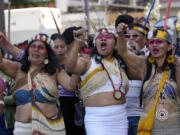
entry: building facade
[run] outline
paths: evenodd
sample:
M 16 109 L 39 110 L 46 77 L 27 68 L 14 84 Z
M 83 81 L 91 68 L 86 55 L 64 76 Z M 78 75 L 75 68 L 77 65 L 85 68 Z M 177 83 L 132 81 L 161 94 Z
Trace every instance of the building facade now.
M 180 0 L 172 0 L 171 8 L 170 13 L 171 16 L 175 16 L 179 13 L 177 12 L 180 12 Z M 160 3 L 162 7 L 161 8 L 160 12 L 161 16 L 165 16 L 167 7 L 168 5 L 168 0 L 159 0 Z

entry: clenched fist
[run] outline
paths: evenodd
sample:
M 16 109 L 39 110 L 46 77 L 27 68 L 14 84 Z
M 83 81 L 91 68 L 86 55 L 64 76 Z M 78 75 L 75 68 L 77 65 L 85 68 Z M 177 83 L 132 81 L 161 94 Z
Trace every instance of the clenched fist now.
M 79 42 L 84 43 L 86 42 L 87 38 L 87 29 L 86 28 L 82 28 L 78 30 L 75 30 L 73 31 L 74 39 Z
M 119 23 L 116 29 L 117 34 L 119 35 L 120 34 L 124 34 L 125 30 L 126 31 L 128 27 L 128 25 L 124 23 Z

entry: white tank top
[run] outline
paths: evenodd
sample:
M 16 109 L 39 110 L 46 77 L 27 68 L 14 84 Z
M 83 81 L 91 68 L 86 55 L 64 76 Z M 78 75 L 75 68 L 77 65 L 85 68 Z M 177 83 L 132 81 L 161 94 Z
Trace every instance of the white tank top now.
M 106 84 L 102 86 L 94 92 L 87 96 L 91 96 L 99 93 L 108 92 L 113 92 L 114 90 L 110 80 L 109 80 L 105 83 Z M 94 58 L 91 58 L 91 63 L 90 67 L 87 72 L 83 75 L 81 76 L 81 80 L 83 81 L 87 75 L 93 71 L 95 69 L 100 66 L 101 66 L 101 64 L 97 64 Z M 116 89 L 119 89 L 119 80 L 117 76 L 113 75 L 110 76 Z M 125 92 L 125 82 L 123 79 L 123 83 L 120 89 L 124 94 Z
M 126 98 L 127 108 L 126 106 L 127 111 L 127 115 L 130 116 L 140 116 L 141 112 L 142 112 L 142 108 L 140 106 L 140 94 L 142 86 L 142 81 L 140 80 L 129 80 L 129 89 L 127 93 Z

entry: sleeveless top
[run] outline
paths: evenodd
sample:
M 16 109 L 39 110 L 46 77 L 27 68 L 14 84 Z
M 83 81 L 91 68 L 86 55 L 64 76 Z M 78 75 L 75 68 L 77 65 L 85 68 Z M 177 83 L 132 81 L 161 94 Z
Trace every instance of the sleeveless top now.
M 154 117 L 154 122 L 151 135 L 163 135 L 167 134 L 168 135 L 172 134 L 175 135 L 179 135 L 180 133 L 180 97 L 178 93 L 177 85 L 175 81 L 170 79 L 171 70 L 169 70 L 167 74 L 167 78 L 165 82 L 164 86 L 161 93 L 159 97 L 160 100 L 158 101 L 157 106 L 159 105 L 161 100 L 164 101 L 164 105 L 165 104 L 172 108 L 172 110 L 174 110 L 176 111 L 168 114 L 168 119 L 164 121 L 160 121 L 156 118 L 156 114 Z M 153 105 L 154 101 L 156 95 L 158 91 L 158 86 L 161 80 L 163 72 L 161 73 L 156 73 L 155 69 L 155 65 L 153 65 L 151 74 L 150 79 L 145 82 L 144 81 L 143 90 L 143 104 L 150 103 L 151 103 L 151 100 Z M 148 113 L 142 112 L 141 114 L 142 120 L 146 118 L 147 114 Z
M 178 94 L 177 87 L 177 85 L 175 81 L 170 79 L 170 76 L 171 72 L 169 69 L 168 74 L 168 76 L 166 80 L 165 84 L 162 91 L 160 95 L 160 99 L 162 99 L 166 101 L 175 108 L 179 106 L 180 106 L 180 98 Z M 150 79 L 145 82 L 144 81 L 143 90 L 143 103 L 145 103 L 152 99 L 155 99 L 155 97 L 158 91 L 158 86 L 162 77 L 162 74 L 164 73 L 156 73 L 155 69 L 155 65 L 153 65 L 152 69 L 152 73 Z
M 82 98 L 82 99 L 86 99 L 87 97 L 98 93 L 107 92 L 113 92 L 114 90 L 106 72 L 102 68 L 101 64 L 96 63 L 95 59 L 93 58 L 91 58 L 91 65 L 87 72 L 85 74 L 81 76 L 81 83 L 80 94 Z M 126 90 L 127 92 L 128 86 L 128 80 L 126 75 L 123 70 L 121 68 L 122 78 L 120 76 L 120 72 L 119 65 L 116 59 L 115 59 L 111 62 L 106 60 L 102 60 L 102 61 L 110 76 L 116 89 L 119 89 L 119 87 L 122 80 L 122 83 L 121 90 L 124 94 Z
M 16 90 L 14 94 L 14 97 L 16 101 L 16 104 L 17 106 L 26 104 L 30 102 L 32 102 L 32 97 L 30 92 L 32 91 L 28 91 L 23 89 L 18 89 L 20 90 Z
M 140 116 L 141 112 L 142 112 L 142 108 L 140 106 L 140 94 L 142 86 L 142 81 L 140 80 L 129 80 L 129 89 L 126 95 L 126 101 L 127 105 L 126 107 L 127 111 L 127 115 L 130 116 Z

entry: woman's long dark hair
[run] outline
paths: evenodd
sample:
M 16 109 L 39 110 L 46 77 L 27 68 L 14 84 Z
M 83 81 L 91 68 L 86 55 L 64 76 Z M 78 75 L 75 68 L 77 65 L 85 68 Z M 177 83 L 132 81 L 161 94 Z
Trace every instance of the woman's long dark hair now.
M 57 68 L 60 69 L 60 65 L 59 67 L 56 55 L 50 46 L 50 45 L 45 42 L 43 42 L 45 45 L 47 49 L 48 58 L 48 62 L 49 61 L 47 65 L 46 65 L 40 70 L 47 73 L 50 75 L 54 74 L 56 72 Z M 26 49 L 23 57 L 21 61 L 22 64 L 21 69 L 23 72 L 27 73 L 30 68 L 30 62 L 28 60 L 29 52 L 29 48 L 31 44 L 26 48 Z

